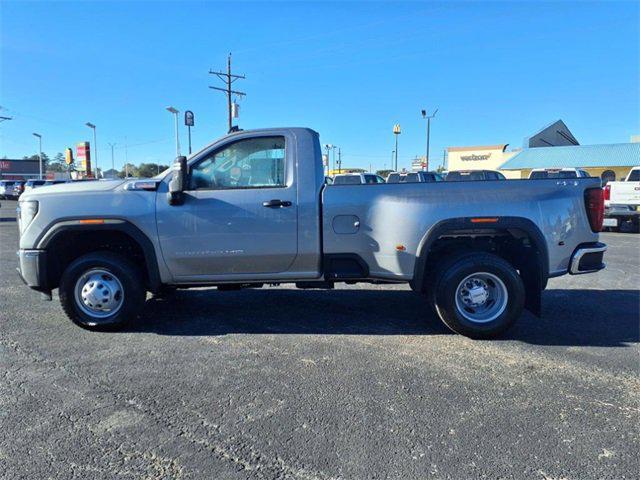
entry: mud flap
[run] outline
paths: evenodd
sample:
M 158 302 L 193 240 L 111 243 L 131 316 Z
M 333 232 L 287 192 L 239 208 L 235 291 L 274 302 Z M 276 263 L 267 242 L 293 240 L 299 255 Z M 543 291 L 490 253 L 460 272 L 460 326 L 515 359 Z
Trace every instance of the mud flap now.
M 525 288 L 525 292 L 526 296 L 525 301 L 525 308 L 538 317 L 540 317 L 542 312 L 542 292 L 545 286 L 543 283 L 542 276 L 537 266 L 535 256 L 530 256 L 526 265 L 524 265 L 520 272 Z

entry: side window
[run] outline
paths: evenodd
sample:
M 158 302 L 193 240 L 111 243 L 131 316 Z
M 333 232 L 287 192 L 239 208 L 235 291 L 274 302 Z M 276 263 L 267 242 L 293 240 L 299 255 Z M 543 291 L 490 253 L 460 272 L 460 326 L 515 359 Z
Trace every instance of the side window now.
M 616 173 L 612 170 L 606 170 L 602 172 L 601 177 L 603 184 L 605 185 L 609 182 L 615 181 L 616 177 Z
M 414 183 L 419 182 L 418 174 L 416 173 L 410 173 L 406 175 L 405 180 L 408 183 Z
M 190 181 L 191 190 L 206 189 L 268 188 L 285 186 L 284 168 L 285 164 L 285 137 L 258 137 L 238 141 L 229 145 L 205 158 L 192 167 Z
M 377 183 L 386 183 L 384 179 L 380 176 L 376 175 L 376 179 Z
M 365 183 L 368 184 L 372 184 L 376 183 L 376 177 L 373 175 L 365 175 Z

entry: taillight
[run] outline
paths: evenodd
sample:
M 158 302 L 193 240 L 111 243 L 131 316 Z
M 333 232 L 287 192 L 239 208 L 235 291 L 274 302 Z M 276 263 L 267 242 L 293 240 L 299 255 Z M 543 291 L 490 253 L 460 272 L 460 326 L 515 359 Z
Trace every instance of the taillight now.
M 602 188 L 590 188 L 585 191 L 585 206 L 590 225 L 593 232 L 600 232 L 602 229 L 604 217 L 604 193 Z
M 610 199 L 610 194 L 611 186 L 609 185 L 605 185 L 604 189 L 604 199 L 605 201 L 609 201 Z

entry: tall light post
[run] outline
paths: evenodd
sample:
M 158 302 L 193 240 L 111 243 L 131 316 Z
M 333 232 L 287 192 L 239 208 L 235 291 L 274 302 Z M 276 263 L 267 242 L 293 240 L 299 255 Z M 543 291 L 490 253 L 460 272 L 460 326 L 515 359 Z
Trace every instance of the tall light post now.
M 112 174 L 115 169 L 114 156 L 114 148 L 116 144 L 117 143 L 109 143 L 109 145 L 111 148 L 112 169 Z
M 326 150 L 327 160 L 327 169 L 329 174 L 331 172 L 329 171 L 335 170 L 335 161 L 334 162 L 333 169 L 330 169 L 329 167 L 329 163 L 330 159 L 329 158 L 329 151 L 335 147 L 331 144 L 325 144 L 324 146 Z M 335 156 L 334 155 L 334 160 L 335 160 Z
M 178 117 L 179 110 L 171 106 L 167 106 L 166 110 L 173 114 L 175 119 L 175 129 L 176 151 L 176 156 L 180 156 L 179 128 Z
M 98 173 L 98 160 L 97 145 L 96 126 L 90 122 L 86 122 L 86 124 L 85 125 L 93 130 L 94 144 L 94 149 L 95 171 L 95 178 L 97 179 L 99 178 Z
M 426 152 L 426 170 L 429 171 L 429 165 L 430 143 L 430 120 L 436 116 L 438 109 L 436 108 L 432 115 L 427 115 L 426 109 L 421 111 L 423 118 L 427 120 Z
M 33 137 L 34 136 L 38 138 L 38 147 L 39 167 L 39 179 L 43 179 L 43 174 L 42 153 L 42 137 L 41 135 L 37 133 L 33 133 Z
M 395 148 L 394 152 L 395 156 L 395 167 L 394 171 L 398 172 L 398 135 L 401 134 L 401 128 L 400 124 L 395 124 L 393 127 L 393 132 L 395 139 Z

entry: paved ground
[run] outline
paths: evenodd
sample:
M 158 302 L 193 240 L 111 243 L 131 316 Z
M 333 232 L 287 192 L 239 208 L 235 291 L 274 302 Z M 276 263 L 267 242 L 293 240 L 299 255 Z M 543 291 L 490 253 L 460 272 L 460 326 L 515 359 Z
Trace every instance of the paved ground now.
M 609 247 L 607 270 L 594 275 L 553 279 L 544 296 L 545 308 L 542 320 L 526 314 L 504 340 L 481 342 L 450 334 L 424 307 L 422 300 L 403 287 L 385 288 L 369 286 L 328 291 L 299 291 L 287 288 L 225 292 L 199 290 L 179 293 L 172 303 L 148 299 L 146 313 L 134 330 L 122 333 L 89 333 L 67 322 L 57 302 L 42 302 L 37 294 L 20 285 L 15 276 L 16 223 L 2 220 L 0 224 L 0 450 L 0 477 L 10 479 L 79 478 L 344 479 L 379 478 L 535 478 L 543 479 L 638 478 L 640 424 L 639 335 L 640 235 L 602 234 Z M 2 215 L 10 216 L 15 204 L 3 201 Z

